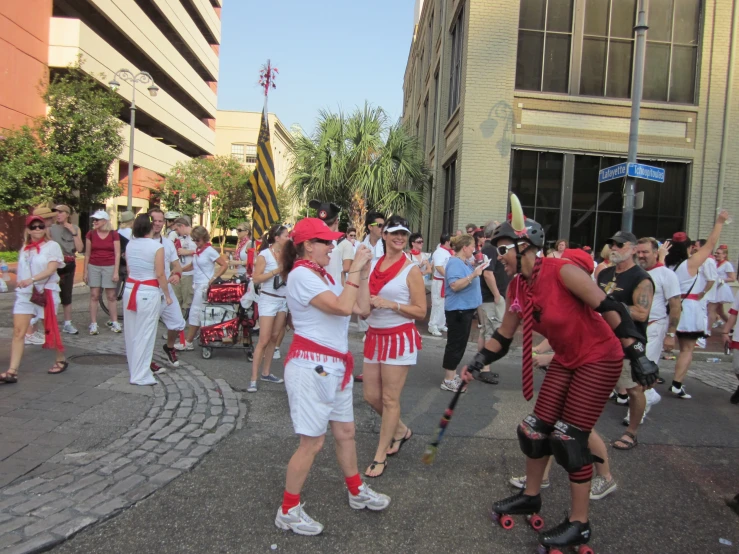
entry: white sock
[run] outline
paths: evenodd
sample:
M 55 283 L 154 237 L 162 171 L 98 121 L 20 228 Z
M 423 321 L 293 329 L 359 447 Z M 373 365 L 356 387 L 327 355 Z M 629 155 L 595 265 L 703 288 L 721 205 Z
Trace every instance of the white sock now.
M 67 325 L 71 325 L 71 320 L 65 320 L 64 323 L 65 327 Z

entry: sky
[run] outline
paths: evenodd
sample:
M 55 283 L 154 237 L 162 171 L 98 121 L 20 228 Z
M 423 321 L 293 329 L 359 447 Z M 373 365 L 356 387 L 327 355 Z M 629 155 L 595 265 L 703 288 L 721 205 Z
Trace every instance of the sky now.
M 277 115 L 287 128 L 297 122 L 308 134 L 312 132 L 320 108 L 349 113 L 366 101 L 383 108 L 394 122 L 402 115 L 403 78 L 413 33 L 414 0 L 223 0 L 218 93 L 218 109 L 226 110 L 261 111 L 264 102 L 263 91 L 258 85 L 259 71 L 269 58 L 279 70 L 275 90 L 270 91 L 268 110 Z

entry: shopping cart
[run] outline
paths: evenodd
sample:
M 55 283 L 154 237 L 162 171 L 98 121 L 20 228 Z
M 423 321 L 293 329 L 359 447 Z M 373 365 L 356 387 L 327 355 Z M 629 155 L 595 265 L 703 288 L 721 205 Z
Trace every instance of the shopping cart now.
M 199 344 L 202 348 L 202 358 L 211 359 L 213 349 L 220 348 L 240 348 L 245 350 L 249 360 L 253 355 L 253 337 L 258 331 L 254 330 L 258 320 L 258 309 L 257 304 L 250 300 L 242 300 L 247 290 L 248 282 L 238 282 L 234 280 L 215 283 L 209 287 L 205 304 L 201 318 L 202 325 L 200 331 Z

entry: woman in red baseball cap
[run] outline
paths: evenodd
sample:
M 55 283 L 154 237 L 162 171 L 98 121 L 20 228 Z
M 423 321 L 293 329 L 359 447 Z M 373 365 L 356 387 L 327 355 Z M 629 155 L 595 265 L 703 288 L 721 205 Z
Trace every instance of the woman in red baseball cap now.
M 0 385 L 18 383 L 18 370 L 23 356 L 25 334 L 33 317 L 44 319 L 45 337 L 43 348 L 56 350 L 56 362 L 47 373 L 55 374 L 63 372 L 68 367 L 56 317 L 56 309 L 60 301 L 58 268 L 64 268 L 64 256 L 58 243 L 47 239 L 46 221 L 41 216 L 31 215 L 26 218 L 25 244 L 20 253 L 17 272 L 16 298 L 13 310 L 13 335 L 9 368 L 5 373 L 0 374 Z
M 358 248 L 343 289 L 326 271 L 334 241 L 343 234 L 332 230 L 319 218 L 305 218 L 297 223 L 292 232 L 292 241 L 283 246 L 283 278 L 287 278 L 287 302 L 294 322 L 294 337 L 285 360 L 285 382 L 294 429 L 300 438 L 299 446 L 288 464 L 283 502 L 276 515 L 275 523 L 278 528 L 304 535 L 319 535 L 324 527 L 306 514 L 300 501 L 300 493 L 316 456 L 322 448 L 329 423 L 335 440 L 337 456 L 348 490 L 349 506 L 354 509 L 384 510 L 389 504 L 390 498 L 374 491 L 362 482 L 357 463 L 352 387 L 353 358 L 348 345 L 348 326 L 351 313 L 368 314 L 370 310 L 369 276 L 371 252 L 364 244 Z

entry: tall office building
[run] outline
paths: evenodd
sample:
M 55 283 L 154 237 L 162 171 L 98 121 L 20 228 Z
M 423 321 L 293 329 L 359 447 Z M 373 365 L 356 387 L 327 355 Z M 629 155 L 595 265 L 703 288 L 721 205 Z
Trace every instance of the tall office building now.
M 404 121 L 417 133 L 436 176 L 429 196 L 423 230 L 435 238 L 439 233 L 505 217 L 509 191 L 517 193 L 527 214 L 544 224 L 550 244 L 562 236 L 578 244 L 599 247 L 621 224 L 623 179 L 598 184 L 598 171 L 625 160 L 628 143 L 637 0 L 421 0 L 404 80 Z M 637 180 L 637 190 L 644 191 L 644 207 L 635 212 L 634 231 L 637 236 L 667 237 L 682 229 L 695 238 L 704 237 L 713 225 L 719 205 L 739 212 L 739 163 L 733 153 L 739 144 L 730 126 L 739 124 L 739 93 L 732 67 L 737 68 L 736 0 L 651 0 L 649 4 L 644 91 L 639 132 L 639 160 L 666 169 L 665 183 Z M 721 242 L 739 243 L 739 226 L 727 226 Z

